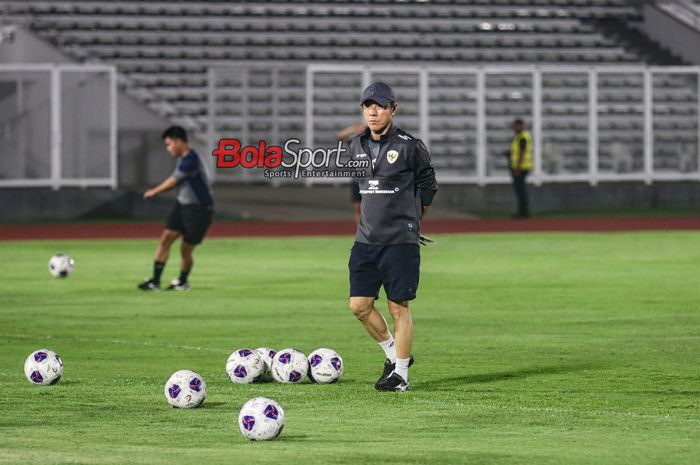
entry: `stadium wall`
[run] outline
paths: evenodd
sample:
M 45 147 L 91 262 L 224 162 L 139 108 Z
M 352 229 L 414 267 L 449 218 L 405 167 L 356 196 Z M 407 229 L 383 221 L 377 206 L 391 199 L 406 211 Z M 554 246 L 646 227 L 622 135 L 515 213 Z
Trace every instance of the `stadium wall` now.
M 688 26 L 681 21 L 668 14 L 651 4 L 646 4 L 643 8 L 643 12 L 644 20 L 639 26 L 642 32 L 651 38 L 692 64 L 700 65 L 700 32 Z
M 633 213 L 700 210 L 700 182 L 659 182 L 648 185 L 636 182 L 611 182 L 592 186 L 587 183 L 570 183 L 530 185 L 529 190 L 533 215 L 624 211 Z M 22 222 L 56 220 L 124 219 L 153 219 L 161 221 L 170 209 L 173 193 L 144 202 L 141 190 L 94 189 L 62 189 L 58 191 L 47 189 L 0 189 L 0 204 L 14 207 L 0 209 L 0 222 Z M 269 184 L 224 184 L 214 186 L 217 219 L 302 220 L 352 220 L 352 211 L 349 188 L 345 185 L 316 185 L 309 187 L 301 185 L 287 185 L 275 187 Z M 463 218 L 472 216 L 513 213 L 516 200 L 509 184 L 483 186 L 471 185 L 441 185 L 431 213 L 432 218 Z
M 533 214 L 619 211 L 646 212 L 670 210 L 691 210 L 700 209 L 700 182 L 659 182 L 648 185 L 640 182 L 607 182 L 593 186 L 587 183 L 572 183 L 529 185 L 528 190 Z M 468 186 L 449 185 L 440 187 L 440 202 L 445 204 L 450 208 L 461 208 L 474 214 L 502 213 L 515 210 L 515 201 L 512 187 L 508 185 Z
M 148 108 L 140 102 L 119 90 L 117 103 L 118 111 L 118 153 L 119 167 L 118 180 L 121 187 L 140 187 L 153 184 L 160 181 L 172 171 L 172 164 L 167 158 L 160 136 L 163 130 L 171 123 Z M 16 64 L 39 63 L 77 63 L 76 61 L 21 27 L 16 27 L 13 41 L 0 43 L 0 63 Z

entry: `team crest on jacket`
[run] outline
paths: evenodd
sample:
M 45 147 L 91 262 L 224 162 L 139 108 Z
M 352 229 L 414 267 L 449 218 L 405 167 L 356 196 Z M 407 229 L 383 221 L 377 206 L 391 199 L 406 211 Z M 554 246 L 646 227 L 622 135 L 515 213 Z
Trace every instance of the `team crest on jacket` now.
M 398 151 L 392 150 L 391 150 L 387 152 L 387 159 L 390 164 L 392 164 L 398 159 L 398 155 L 399 155 Z

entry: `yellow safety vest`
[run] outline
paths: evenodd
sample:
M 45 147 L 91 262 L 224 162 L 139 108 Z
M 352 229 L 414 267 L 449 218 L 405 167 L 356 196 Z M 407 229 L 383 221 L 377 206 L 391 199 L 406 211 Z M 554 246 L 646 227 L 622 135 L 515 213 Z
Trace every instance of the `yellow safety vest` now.
M 511 149 L 510 161 L 512 169 L 531 170 L 533 166 L 532 151 L 533 147 L 531 134 L 527 131 L 523 130 L 515 136 L 512 142 Z M 521 140 L 525 140 L 526 142 L 525 152 L 523 156 L 523 159 L 519 167 L 518 164 L 520 157 L 521 150 L 520 145 Z

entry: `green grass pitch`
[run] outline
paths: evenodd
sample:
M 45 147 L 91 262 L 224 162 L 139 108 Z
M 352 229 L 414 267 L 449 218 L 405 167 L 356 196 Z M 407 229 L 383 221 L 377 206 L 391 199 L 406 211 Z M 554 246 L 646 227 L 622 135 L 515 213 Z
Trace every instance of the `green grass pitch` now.
M 383 355 L 347 310 L 347 261 L 352 238 L 211 239 L 196 252 L 190 293 L 141 293 L 134 286 L 149 273 L 155 241 L 19 242 L 0 244 L 0 463 L 85 464 L 171 464 L 175 463 L 350 464 L 697 464 L 700 459 L 700 279 L 700 234 L 688 232 L 609 234 L 508 234 L 435 236 L 439 243 L 422 251 L 422 275 L 418 298 L 412 305 L 416 336 L 410 393 L 376 393 L 372 386 L 382 367 Z M 296 347 L 306 353 L 326 345 L 344 356 L 346 373 L 337 385 L 232 385 L 223 368 L 230 351 L 245 346 Z M 276 441 L 253 443 L 241 436 L 236 423 L 239 406 L 255 395 L 279 400 L 287 415 L 285 431 Z M 171 373 L 184 367 L 201 372 L 208 385 L 208 398 L 201 409 L 174 410 L 164 401 L 163 384 Z M 42 346 L 57 351 L 65 360 L 64 380 L 52 387 L 33 387 L 23 376 L 25 356 Z M 65 280 L 51 279 L 45 266 L 56 252 L 70 253 L 77 263 L 73 276 Z M 178 261 L 171 258 L 163 278 L 174 278 Z

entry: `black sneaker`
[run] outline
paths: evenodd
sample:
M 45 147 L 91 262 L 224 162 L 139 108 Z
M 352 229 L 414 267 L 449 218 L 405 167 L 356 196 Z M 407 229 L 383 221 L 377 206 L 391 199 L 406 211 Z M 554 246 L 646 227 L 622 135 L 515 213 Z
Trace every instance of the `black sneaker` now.
M 385 383 L 387 379 L 394 370 L 395 368 L 395 363 L 393 363 L 387 358 L 385 361 L 383 372 L 381 376 L 375 384 L 375 388 L 380 391 L 379 386 Z M 414 358 L 411 354 L 409 361 L 409 368 L 414 364 Z
M 404 392 L 409 390 L 409 382 L 403 379 L 401 376 L 394 372 L 392 372 L 388 378 L 382 383 L 379 383 L 375 386 L 378 391 L 389 391 Z
M 160 289 L 160 284 L 155 282 L 155 281 L 151 278 L 138 285 L 138 288 L 144 291 L 159 291 Z

